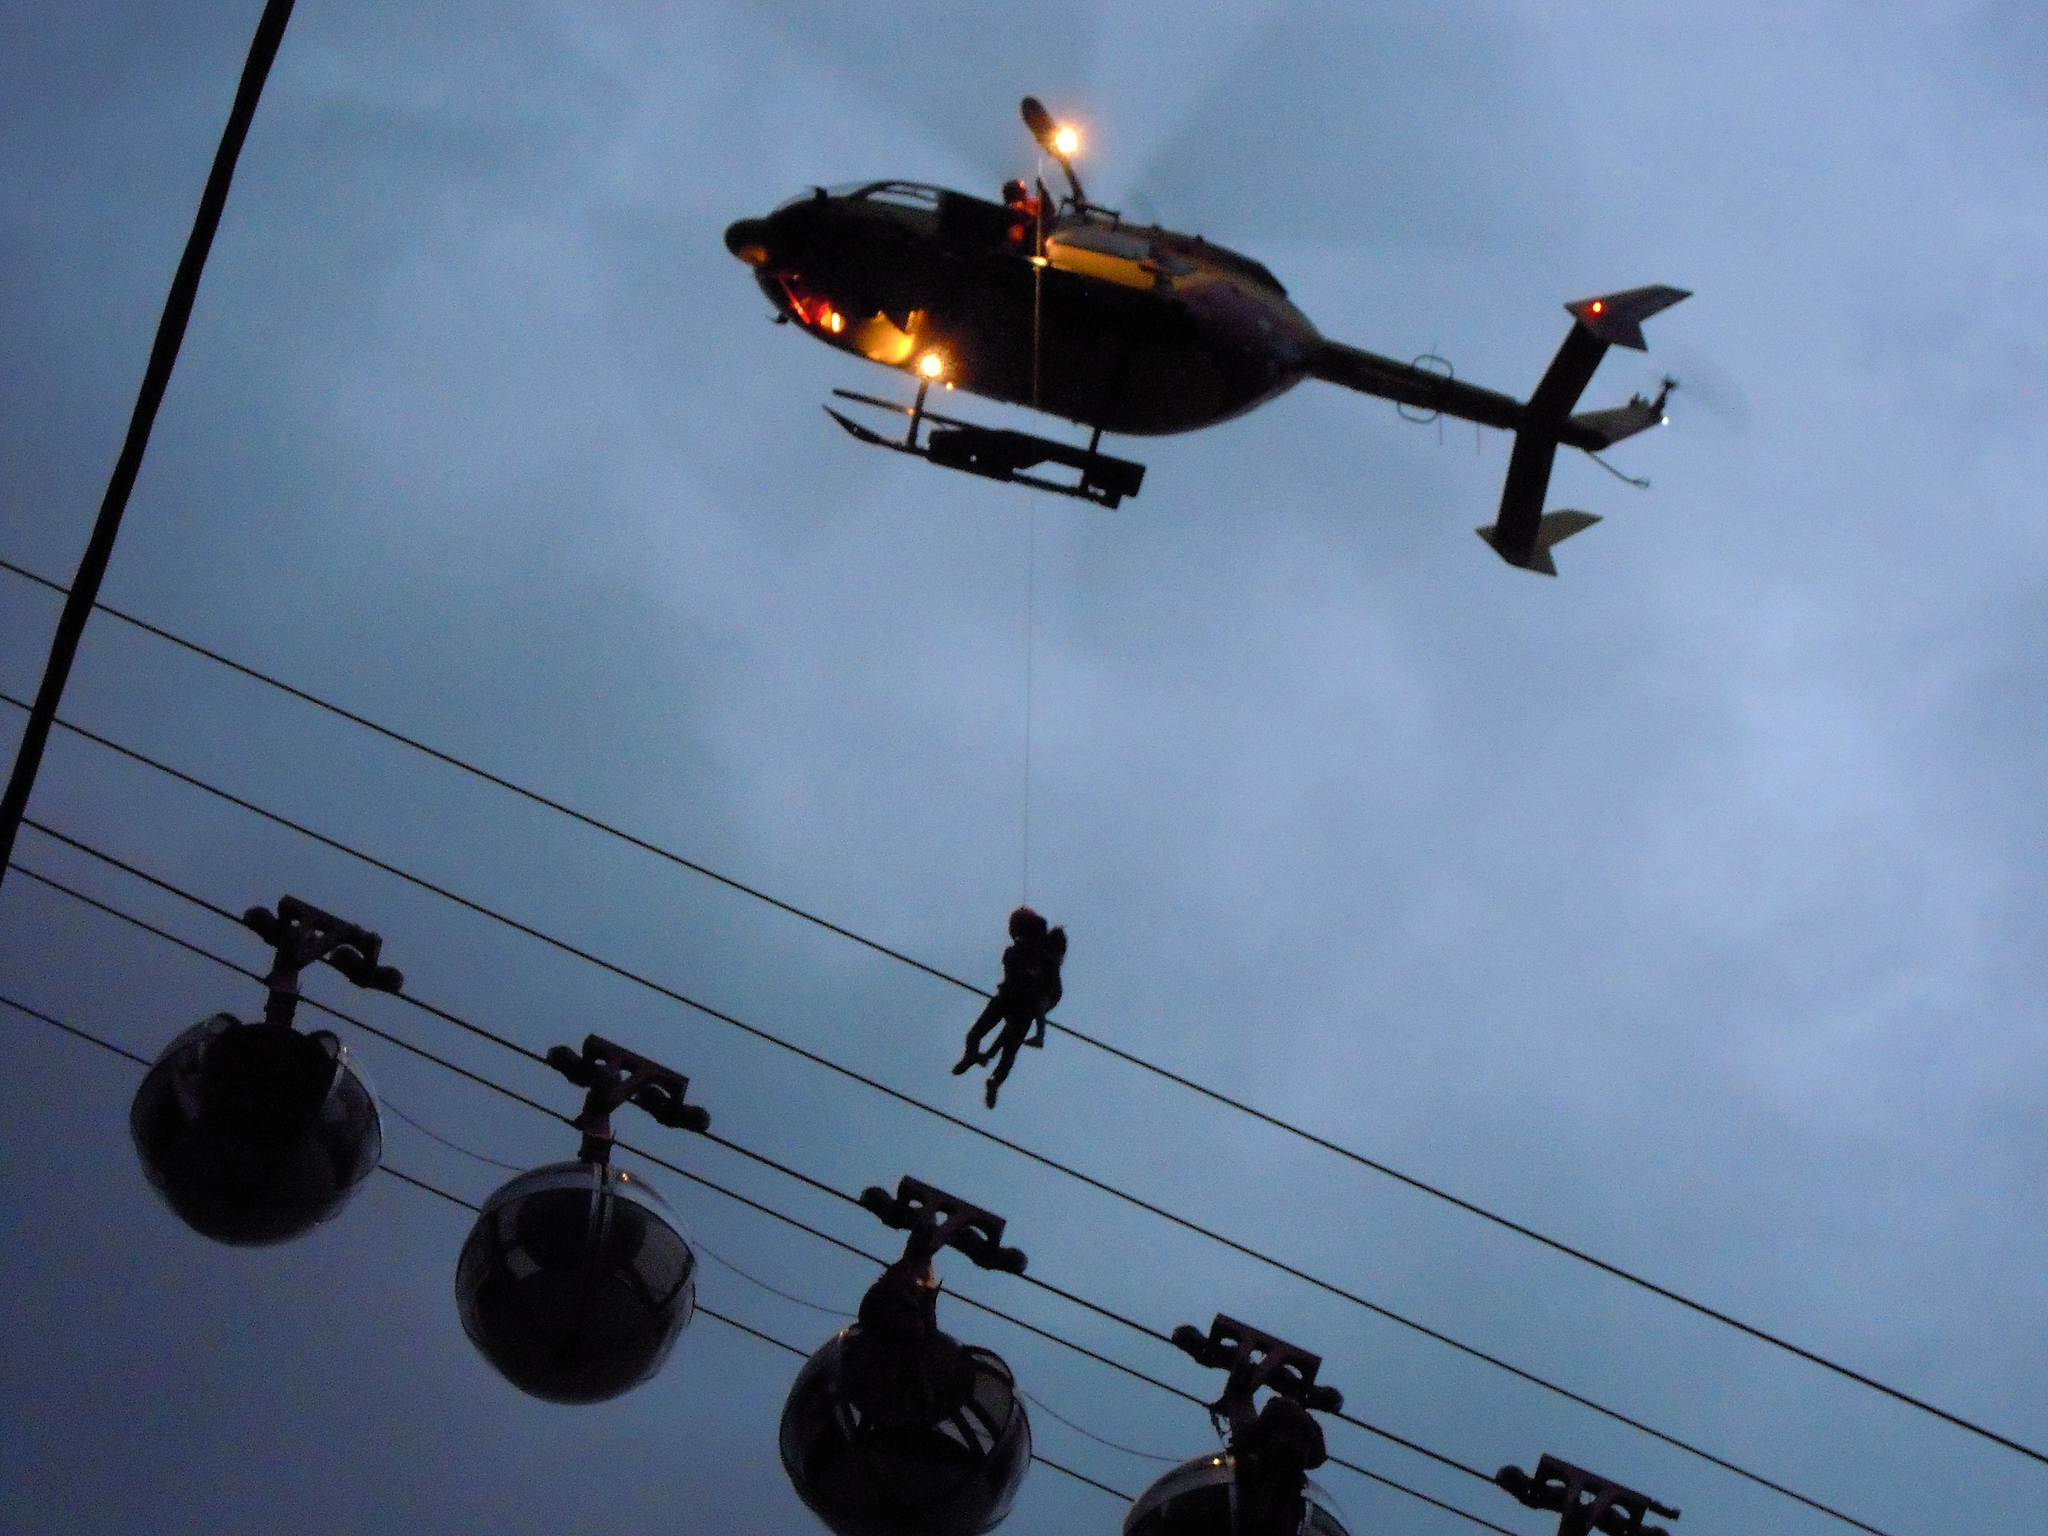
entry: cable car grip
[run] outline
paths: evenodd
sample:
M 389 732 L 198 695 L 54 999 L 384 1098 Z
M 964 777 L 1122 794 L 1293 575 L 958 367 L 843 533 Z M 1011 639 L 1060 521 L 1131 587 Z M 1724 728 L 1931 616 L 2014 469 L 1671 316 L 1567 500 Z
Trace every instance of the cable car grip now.
M 1335 1386 L 1315 1383 L 1323 1358 L 1254 1327 L 1218 1312 L 1206 1336 L 1193 1325 L 1180 1325 L 1171 1336 L 1171 1342 L 1201 1365 L 1230 1372 L 1224 1391 L 1210 1411 L 1230 1424 L 1234 1432 L 1245 1432 L 1257 1419 L 1255 1392 L 1264 1387 L 1309 1409 L 1331 1412 L 1341 1411 L 1343 1396 Z
M 587 1089 L 584 1108 L 572 1123 L 584 1136 L 578 1156 L 589 1163 L 608 1163 L 615 1139 L 610 1118 L 613 1111 L 630 1103 L 664 1126 L 702 1133 L 711 1125 L 708 1110 L 685 1103 L 689 1079 L 662 1064 L 594 1034 L 587 1035 L 580 1054 L 564 1044 L 549 1049 L 544 1061 L 572 1084 Z
M 299 978 L 304 969 L 323 960 L 360 988 L 397 993 L 404 985 L 401 971 L 379 963 L 382 943 L 380 935 L 287 894 L 279 899 L 276 910 L 254 905 L 242 914 L 241 923 L 274 949 L 274 961 L 265 981 L 268 992 L 264 1022 L 288 1028 L 293 1022 L 300 997 Z
M 1664 1528 L 1645 1523 L 1650 1512 L 1675 1521 L 1680 1517 L 1680 1509 L 1663 1505 L 1651 1497 L 1544 1453 L 1532 1475 L 1510 1464 L 1496 1473 L 1493 1481 L 1528 1508 L 1560 1513 L 1558 1536 L 1590 1536 L 1595 1530 L 1606 1536 L 1670 1536 Z
M 901 1177 L 894 1196 L 879 1186 L 865 1188 L 858 1203 L 892 1229 L 908 1232 L 904 1261 L 928 1264 L 932 1256 L 945 1247 L 954 1247 L 979 1267 L 1014 1274 L 1024 1274 L 1029 1258 L 1018 1248 L 1001 1246 L 1006 1219 L 906 1174 Z

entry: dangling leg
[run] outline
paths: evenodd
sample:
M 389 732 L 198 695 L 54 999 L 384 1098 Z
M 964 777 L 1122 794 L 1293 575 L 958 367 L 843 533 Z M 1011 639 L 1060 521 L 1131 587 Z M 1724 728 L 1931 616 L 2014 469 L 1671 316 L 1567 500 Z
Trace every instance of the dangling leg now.
M 1003 1002 L 999 996 L 990 1000 L 980 1016 L 968 1032 L 965 1039 L 962 1058 L 951 1068 L 953 1075 L 961 1075 L 986 1060 L 980 1054 L 981 1042 L 1003 1017 Z
M 1006 1026 L 995 1047 L 997 1060 L 985 1086 L 985 1104 L 991 1109 L 995 1106 L 1000 1087 L 1010 1073 L 1023 1043 L 1026 1027 L 1013 1019 L 1006 1021 Z

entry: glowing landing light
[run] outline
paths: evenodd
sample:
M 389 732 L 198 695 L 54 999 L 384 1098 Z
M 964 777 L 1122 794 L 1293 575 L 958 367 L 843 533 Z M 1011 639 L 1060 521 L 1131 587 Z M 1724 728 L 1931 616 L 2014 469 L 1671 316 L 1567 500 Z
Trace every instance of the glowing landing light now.
M 1604 302 L 1599 300 L 1593 300 L 1588 307 L 1591 314 L 1598 315 L 1604 311 Z
M 842 333 L 845 327 L 845 319 L 839 312 L 834 309 L 827 307 L 821 315 L 821 322 L 827 330 L 836 335 Z
M 945 374 L 946 366 L 943 358 L 937 351 L 927 351 L 918 360 L 917 371 L 925 380 L 938 380 Z
M 1071 157 L 1078 151 L 1081 142 L 1078 130 L 1070 125 L 1063 125 L 1057 128 L 1052 138 L 1052 146 L 1059 155 Z

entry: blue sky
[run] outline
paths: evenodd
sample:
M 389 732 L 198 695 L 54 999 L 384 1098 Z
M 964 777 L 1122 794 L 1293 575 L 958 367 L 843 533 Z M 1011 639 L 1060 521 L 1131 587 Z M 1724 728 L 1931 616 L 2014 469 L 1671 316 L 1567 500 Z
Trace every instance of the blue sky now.
M 1004 914 L 1023 892 L 1025 638 L 1033 637 L 1029 897 L 1073 933 L 1063 1017 L 2037 1445 L 2047 1440 L 2046 816 L 2048 31 L 2037 6 L 1160 6 L 300 4 L 262 107 L 106 590 L 107 599 L 944 967 L 992 983 Z M 261 1254 L 210 1248 L 150 1199 L 125 1140 L 133 1068 L 18 1018 L 0 1028 L 11 1112 L 0 1129 L 0 1511 L 16 1530 L 806 1530 L 772 1440 L 794 1359 L 700 1319 L 656 1383 L 609 1406 L 569 1411 L 523 1400 L 469 1352 L 449 1295 L 463 1215 L 385 1179 L 311 1239 Z M 1615 452 L 1648 493 L 1564 462 L 1551 501 L 1604 513 L 1547 582 L 1504 568 L 1469 531 L 1492 518 L 1507 444 L 1314 385 L 1214 432 L 1141 444 L 1145 494 L 1109 514 L 859 451 L 816 407 L 881 375 L 776 328 L 719 232 L 808 185 L 895 174 L 986 191 L 1031 164 L 1014 103 L 1029 90 L 1086 124 L 1091 192 L 1258 254 L 1330 336 L 1524 393 L 1563 336 L 1563 301 L 1650 281 L 1697 291 L 1594 380 L 1594 406 L 1678 373 L 1671 427 Z M 1322 1351 L 1355 1412 L 1483 1467 L 1563 1454 L 1684 1507 L 1683 1533 L 1833 1524 L 202 796 L 60 737 L 35 815 L 234 909 L 291 891 L 378 927 L 418 993 L 538 1048 L 597 1029 L 675 1064 L 726 1134 L 849 1190 L 910 1171 L 1005 1213 L 1038 1274 L 1166 1327 L 1228 1310 Z M 2046 1472 L 1059 1042 L 1022 1063 L 992 1126 L 1897 1532 L 2031 1530 Z M 945 1076 L 972 999 L 102 621 L 87 635 L 68 716 L 970 1117 L 975 1086 Z M 0 555 L 66 580 L 86 536 L 258 7 L 94 3 L 0 17 Z M 0 987 L 141 1052 L 257 989 L 11 875 L 0 893 Z M 946 1314 L 1062 1414 L 1129 1445 L 1187 1455 L 1211 1443 L 1200 1413 L 963 1309 Z M 369 1039 L 360 1049 L 391 1103 L 512 1163 L 568 1155 L 568 1134 Z M 694 1234 L 784 1290 L 851 1309 L 863 1267 L 657 1172 Z M 28 832 L 22 860 L 254 965 L 254 940 Z M 1193 1365 L 1035 1292 L 954 1266 L 959 1287 L 1198 1391 Z M 571 1108 L 566 1088 L 330 976 L 315 995 Z M 677 1160 L 877 1249 L 868 1218 L 678 1136 Z M 1335 1448 L 1535 1536 L 1547 1520 L 1340 1425 Z M 0 674 L 32 691 L 56 603 L 0 572 Z M 1005 1531 L 1111 1530 L 1118 1506 L 1039 1468 Z M 831 1323 L 707 1267 L 704 1301 L 807 1346 Z M 389 1121 L 388 1161 L 476 1200 L 502 1177 Z M 1458 1523 L 1335 1471 L 1354 1529 L 1431 1533 Z M 1038 1418 L 1040 1449 L 1133 1492 L 1157 1471 Z

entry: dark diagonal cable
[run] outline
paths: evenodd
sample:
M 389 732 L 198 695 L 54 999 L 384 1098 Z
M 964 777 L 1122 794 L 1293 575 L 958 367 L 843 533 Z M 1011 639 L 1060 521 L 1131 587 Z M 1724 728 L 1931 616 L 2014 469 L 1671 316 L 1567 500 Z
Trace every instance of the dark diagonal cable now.
M 633 983 L 686 1006 L 1008 1150 L 1432 1340 L 1777 1493 L 1869 1532 L 1877 1528 L 1714 1453 L 1318 1276 L 919 1099 L 652 980 L 459 895 L 89 731 L 60 720 L 65 729 L 408 882 Z M 33 820 L 35 829 L 178 894 L 179 889 Z M 233 918 L 223 908 L 201 902 L 219 914 Z M 1476 1476 L 1485 1475 L 1459 1463 L 1450 1463 Z M 463 1021 L 455 1020 L 474 1033 L 487 1033 Z
M 882 1269 L 890 1260 L 622 1139 L 619 1149 Z M 307 996 L 301 1003 L 573 1128 L 573 1118 L 493 1080 L 473 1072 L 333 1006 Z M 952 1295 L 963 1304 L 1206 1410 L 1204 1399 L 1116 1359 L 956 1290 Z M 247 979 L 261 982 L 262 974 L 17 862 L 16 869 L 28 878 Z M 1512 1530 L 1345 1458 L 1332 1456 L 1332 1463 L 1387 1488 L 1505 1536 L 1519 1536 Z M 1348 1415 L 1345 1421 L 1487 1482 L 1485 1473 Z M 741 1155 L 790 1175 L 849 1204 L 859 1205 L 856 1198 L 730 1141 L 714 1138 Z M 1031 1282 L 1158 1339 L 1163 1335 L 1043 1282 Z M 399 999 L 491 1039 L 490 1033 L 403 993 Z M 178 895 L 177 888 L 103 855 L 94 855 Z M 231 914 L 200 897 L 185 895 L 194 905 L 232 920 Z M 3 996 L 0 1002 L 35 1013 Z
M 1723 1457 L 1318 1276 L 955 1115 L 659 983 L 384 862 L 75 725 L 59 721 L 64 728 L 484 916 L 662 996 L 675 1001 L 1079 1182 L 1425 1337 L 1788 1498 L 1872 1533 L 1877 1528 Z M 37 830 L 175 894 L 186 895 L 181 889 L 39 822 L 29 821 Z M 488 1031 L 427 1005 L 421 1005 L 468 1030 L 491 1038 Z M 196 903 L 232 920 L 239 920 L 215 904 L 193 897 Z M 513 1046 L 531 1059 L 539 1059 L 529 1048 Z
M 50 729 L 104 576 L 194 309 L 207 258 L 222 218 L 237 162 L 293 9 L 293 0 L 267 0 L 256 26 L 232 104 L 179 261 L 172 278 L 124 438 L 75 577 L 54 631 L 42 679 L 4 791 L 0 793 L 0 880 L 3 876 L 31 796 Z
M 0 994 L 0 1005 L 4 1005 L 75 1038 L 94 1045 L 146 1069 L 153 1065 L 149 1059 L 117 1043 L 63 1021 L 41 1010 Z
M 144 1067 L 152 1065 L 147 1059 L 111 1041 L 57 1019 L 47 1013 L 0 994 L 0 1004 Z M 382 1161 L 377 1170 L 413 1187 L 473 1214 L 481 1211 L 480 1205 Z M 810 1352 L 700 1303 L 694 1312 L 804 1359 Z M 1133 1496 L 1035 1452 L 1032 1460 L 1129 1504 Z M 1048 1407 L 1044 1410 L 1063 1423 L 1070 1423 Z M 22 873 L 36 879 L 30 870 L 22 868 Z M 1045 1405 L 1034 1397 L 1030 1399 L 1043 1409 Z
M 0 1003 L 76 1038 L 147 1068 L 149 1060 L 114 1042 L 64 1022 L 47 1013 L 0 994 Z M 405 1184 L 469 1212 L 478 1213 L 481 1205 L 382 1161 L 378 1170 Z M 808 1358 L 809 1351 L 700 1303 L 694 1311 L 800 1358 Z M 1034 1451 L 1032 1460 L 1129 1504 L 1131 1495 Z M 1032 1394 L 1023 1394 L 1053 1418 L 1079 1429 Z M 1123 1451 L 1129 1449 L 1080 1429 L 1082 1434 Z
M 1047 1020 L 1050 1028 L 1119 1060 L 1548 1249 L 1949 1424 L 2047 1465 L 2048 1456 L 2025 1444 L 1742 1319 L 1255 1106 L 1058 1020 Z M 978 997 L 991 995 L 975 984 L 593 816 L 106 603 L 93 606 L 121 622 L 571 820 Z M 61 595 L 69 589 L 27 568 L 0 557 L 0 568 Z

